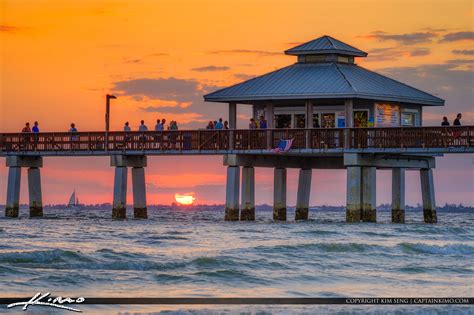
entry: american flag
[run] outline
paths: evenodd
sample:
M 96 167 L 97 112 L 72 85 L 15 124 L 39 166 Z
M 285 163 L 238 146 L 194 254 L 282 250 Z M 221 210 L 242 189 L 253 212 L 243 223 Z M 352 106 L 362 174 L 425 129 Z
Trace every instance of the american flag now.
M 280 139 L 278 143 L 277 147 L 271 150 L 274 153 L 281 153 L 286 152 L 290 150 L 294 139 Z

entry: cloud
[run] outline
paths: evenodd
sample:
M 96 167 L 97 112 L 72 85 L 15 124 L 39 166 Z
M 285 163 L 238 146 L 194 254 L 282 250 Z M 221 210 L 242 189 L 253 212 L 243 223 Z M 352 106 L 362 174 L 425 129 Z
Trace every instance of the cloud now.
M 127 96 L 136 102 L 135 104 L 141 112 L 158 114 L 169 120 L 177 120 L 181 126 L 186 123 L 186 128 L 198 128 L 203 127 L 202 121 L 208 121 L 210 117 L 222 117 L 227 115 L 229 107 L 212 103 L 205 103 L 203 99 L 203 95 L 212 91 L 219 89 L 220 87 L 200 82 L 194 79 L 180 79 L 171 77 L 169 78 L 140 78 L 118 81 L 113 84 L 113 92 L 120 96 Z
M 125 59 L 124 63 L 133 63 L 138 64 L 143 62 L 143 60 L 141 59 Z
M 460 32 L 457 32 L 445 34 L 441 40 L 441 42 L 450 42 L 464 40 L 474 40 L 474 32 L 468 31 L 464 31 Z
M 199 87 L 199 83 L 192 79 L 179 79 L 171 77 L 169 78 L 160 78 L 154 79 L 148 78 L 134 79 L 116 82 L 114 84 L 114 91 L 116 91 L 122 95 L 135 96 L 145 96 L 151 99 L 171 100 L 181 102 L 189 102 L 202 93 L 202 89 Z
M 223 50 L 209 51 L 205 53 L 210 54 L 222 55 L 231 54 L 246 54 L 250 55 L 267 56 L 274 56 L 283 55 L 283 53 L 281 52 L 266 51 L 260 50 L 253 50 L 239 49 L 236 49 L 232 50 Z
M 15 26 L 7 25 L 0 25 L 0 33 L 10 33 L 10 34 L 18 32 L 21 28 Z
M 426 48 L 418 48 L 408 52 L 410 56 L 425 56 L 430 54 L 430 49 Z
M 474 98 L 474 88 L 472 84 L 474 80 L 474 72 L 472 67 L 468 67 L 473 64 L 473 60 L 455 59 L 446 61 L 444 64 L 428 64 L 415 67 L 398 67 L 378 69 L 378 71 L 388 76 L 439 97 L 443 98 L 446 102 L 444 107 L 425 107 L 423 112 L 431 113 L 440 117 L 445 116 L 446 113 L 453 112 L 473 112 L 472 105 L 472 101 Z M 465 124 L 472 124 L 474 121 L 467 121 L 466 119 Z M 439 118 L 432 123 L 439 124 Z
M 368 52 L 370 57 L 364 62 L 377 61 L 396 60 L 402 57 L 414 57 L 425 56 L 430 54 L 430 49 L 426 48 L 415 48 L 411 49 L 407 48 L 391 47 L 384 48 L 379 48 L 373 49 Z
M 257 76 L 255 75 L 241 73 L 238 73 L 234 74 L 234 76 L 236 79 L 244 80 L 248 80 L 253 78 Z
M 219 66 L 209 65 L 211 66 L 207 66 L 195 68 L 190 69 L 193 71 L 202 72 L 209 72 L 222 71 L 226 71 L 231 69 L 230 67 L 226 66 Z
M 153 53 L 146 56 L 154 57 L 157 57 L 170 56 L 168 53 L 163 53 L 159 52 L 157 53 Z
M 374 39 L 380 41 L 393 41 L 398 42 L 402 44 L 408 45 L 412 45 L 422 43 L 427 43 L 432 41 L 432 39 L 436 38 L 437 34 L 434 32 L 419 32 L 400 34 L 392 34 L 381 31 L 375 31 L 370 34 L 362 37 L 370 39 Z
M 452 50 L 453 55 L 454 54 L 467 55 L 474 55 L 474 50 Z

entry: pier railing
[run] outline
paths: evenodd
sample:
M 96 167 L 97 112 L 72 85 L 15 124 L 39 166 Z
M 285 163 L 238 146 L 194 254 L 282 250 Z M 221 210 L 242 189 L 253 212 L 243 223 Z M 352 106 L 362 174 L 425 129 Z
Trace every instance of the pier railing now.
M 381 149 L 388 148 L 392 149 L 417 148 L 469 148 L 474 147 L 474 126 L 464 126 L 460 127 L 409 127 L 379 128 L 283 129 L 228 130 L 194 130 L 134 132 L 80 132 L 72 133 L 68 132 L 22 133 L 0 133 L 0 153 L 29 152 L 92 152 L 153 151 L 200 151 L 267 150 L 277 146 L 279 139 L 294 139 L 292 149 L 314 149 L 318 150 L 337 149 Z

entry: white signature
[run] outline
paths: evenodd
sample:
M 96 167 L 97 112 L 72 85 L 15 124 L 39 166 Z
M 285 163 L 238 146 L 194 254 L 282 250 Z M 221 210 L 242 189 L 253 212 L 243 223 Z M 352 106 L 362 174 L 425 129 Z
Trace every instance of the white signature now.
M 85 297 L 78 297 L 77 299 L 73 299 L 69 297 L 64 298 L 60 297 L 53 298 L 48 296 L 50 295 L 50 291 L 42 295 L 40 291 L 36 294 L 29 301 L 23 302 L 18 302 L 7 305 L 7 308 L 12 308 L 18 306 L 23 306 L 22 310 L 25 312 L 30 305 L 35 305 L 46 306 L 63 309 L 76 312 L 83 312 L 80 310 L 67 306 L 61 304 L 65 303 L 69 303 L 67 304 L 75 303 L 77 304 L 85 302 Z M 45 302 L 41 300 L 46 299 Z

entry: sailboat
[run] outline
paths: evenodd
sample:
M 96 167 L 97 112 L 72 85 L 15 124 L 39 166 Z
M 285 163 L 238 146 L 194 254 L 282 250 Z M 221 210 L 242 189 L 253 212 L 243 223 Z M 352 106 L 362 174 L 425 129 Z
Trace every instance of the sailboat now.
M 70 208 L 76 209 L 80 208 L 79 200 L 76 194 L 75 190 L 74 190 L 69 199 L 67 207 Z

